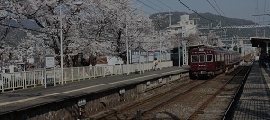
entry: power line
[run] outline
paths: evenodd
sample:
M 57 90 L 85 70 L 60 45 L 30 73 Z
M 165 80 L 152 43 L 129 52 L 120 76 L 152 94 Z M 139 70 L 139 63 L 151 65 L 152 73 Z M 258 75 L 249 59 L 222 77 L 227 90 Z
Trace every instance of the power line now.
M 147 1 L 159 8 L 165 11 L 164 9 L 159 6 L 148 0 Z
M 136 0 L 139 2 L 152 9 L 156 11 L 160 12 L 162 12 L 150 6 L 139 0 Z
M 223 12 L 217 4 L 216 0 L 214 0 L 216 4 L 216 5 L 223 14 L 225 16 L 224 12 Z
M 143 12 L 150 15 L 151 14 L 143 10 L 140 10 Z
M 212 8 L 216 9 L 215 10 L 223 20 L 225 20 L 225 22 L 229 25 L 230 25 L 221 14 L 217 11 L 217 9 L 213 6 L 211 2 L 208 1 L 210 0 L 207 0 L 208 2 L 212 7 Z
M 155 6 L 165 11 L 163 8 L 155 4 L 149 0 L 146 0 Z M 177 18 L 173 16 L 175 19 L 179 19 Z M 161 0 L 160 2 L 162 3 Z M 165 3 L 164 5 L 166 6 Z M 167 7 L 168 7 L 168 6 L 167 5 Z M 170 24 L 171 24 L 171 23 L 170 22 Z
M 196 12 L 198 11 L 193 10 L 186 5 L 180 0 L 178 1 L 184 6 L 191 11 L 192 11 L 202 18 L 207 20 L 218 24 L 219 23 L 215 21 L 204 17 L 198 13 Z
M 172 10 L 174 10 L 159 0 L 156 1 L 158 1 L 165 6 Z
M 163 11 L 158 10 L 147 4 L 139 0 L 136 0 L 141 3 L 147 7 L 148 7 L 152 9 L 161 13 Z M 151 2 L 148 0 L 146 0 L 157 7 L 162 9 L 161 7 L 157 5 L 152 2 Z M 161 26 L 161 22 L 158 22 L 158 26 Z M 163 22 L 164 22 L 164 20 L 160 20 Z M 144 11 L 143 11 L 143 12 L 147 13 Z M 165 9 L 163 9 L 163 10 L 164 10 Z

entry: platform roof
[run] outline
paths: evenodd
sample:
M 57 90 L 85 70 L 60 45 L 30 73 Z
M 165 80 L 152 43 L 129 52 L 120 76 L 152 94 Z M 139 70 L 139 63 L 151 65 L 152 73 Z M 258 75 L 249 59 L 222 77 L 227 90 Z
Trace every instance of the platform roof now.
M 250 37 L 250 40 L 252 44 L 252 47 L 266 47 L 266 42 L 269 42 L 268 45 L 270 42 L 270 38 L 262 37 Z

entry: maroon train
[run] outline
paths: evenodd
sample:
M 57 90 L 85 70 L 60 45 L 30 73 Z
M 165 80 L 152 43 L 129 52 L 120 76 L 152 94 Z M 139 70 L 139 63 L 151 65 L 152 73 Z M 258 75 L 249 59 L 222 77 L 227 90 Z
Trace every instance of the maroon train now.
M 200 47 L 191 49 L 189 53 L 190 57 L 190 69 L 189 74 L 191 79 L 195 79 L 201 76 L 206 76 L 213 77 L 217 75 L 226 71 L 226 69 L 233 67 L 234 65 L 239 63 L 240 61 L 240 53 L 233 51 L 221 48 L 213 47 L 208 47 L 202 46 L 204 47 Z

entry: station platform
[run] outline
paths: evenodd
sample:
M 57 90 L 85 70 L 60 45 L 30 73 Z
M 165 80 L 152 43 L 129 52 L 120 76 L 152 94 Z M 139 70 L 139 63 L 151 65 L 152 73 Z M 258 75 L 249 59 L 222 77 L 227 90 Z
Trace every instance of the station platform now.
M 269 90 L 270 86 L 270 79 L 269 74 L 270 76 L 270 70 L 266 70 L 265 68 L 261 67 L 260 67 L 258 62 L 254 62 L 252 68 L 244 86 L 242 93 L 240 97 L 239 101 L 236 102 L 236 106 L 232 106 L 234 107 L 234 112 L 231 119 L 238 120 L 269 120 L 270 118 L 270 94 Z
M 29 88 L 25 89 L 6 92 L 0 94 L 0 115 L 13 112 L 31 108 L 33 107 L 55 102 L 61 101 L 84 95 L 86 94 L 95 93 L 113 88 L 115 88 L 131 84 L 136 84 L 136 83 L 161 77 L 166 76 L 177 74 L 184 72 L 188 72 L 190 66 L 175 67 L 164 68 L 160 70 L 154 71 L 147 71 L 142 74 L 119 75 L 93 79 L 89 80 L 84 80 L 76 82 L 44 88 L 44 86 Z
M 187 72 L 189 69 L 189 65 L 184 67 L 177 67 L 163 68 L 162 70 L 152 71 L 148 71 L 142 74 L 120 75 L 81 81 L 60 85 L 44 88 L 44 86 L 13 91 L 2 93 L 0 95 L 0 116 L 7 113 L 14 112 L 50 103 L 64 100 L 91 93 L 95 93 L 113 88 L 124 86 L 130 84 L 136 84 L 136 83 L 169 75 L 178 74 L 182 72 Z M 270 71 L 260 67 L 258 62 L 254 62 L 252 68 L 244 86 L 242 93 L 234 108 L 232 119 L 238 120 L 239 119 L 255 119 L 259 120 L 266 119 L 270 119 L 270 94 L 269 90 L 270 86 Z

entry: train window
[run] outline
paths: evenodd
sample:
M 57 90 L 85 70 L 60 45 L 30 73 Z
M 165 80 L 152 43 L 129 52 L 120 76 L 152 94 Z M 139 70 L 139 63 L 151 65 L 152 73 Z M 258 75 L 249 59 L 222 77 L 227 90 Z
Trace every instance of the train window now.
M 207 62 L 212 62 L 212 55 L 207 55 Z
M 200 62 L 205 62 L 205 55 L 200 55 Z
M 192 62 L 198 62 L 198 56 L 194 55 L 190 56 L 192 57 Z

